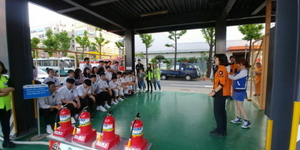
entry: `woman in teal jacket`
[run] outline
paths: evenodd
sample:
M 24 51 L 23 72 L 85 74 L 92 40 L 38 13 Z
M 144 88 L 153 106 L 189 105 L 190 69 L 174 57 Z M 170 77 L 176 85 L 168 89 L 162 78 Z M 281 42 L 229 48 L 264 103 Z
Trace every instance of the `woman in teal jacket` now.
M 153 77 L 153 71 L 150 63 L 148 63 L 147 70 L 146 71 L 146 75 L 147 87 L 147 91 L 145 92 L 149 92 L 150 86 L 151 88 L 151 94 L 153 90 L 151 79 L 152 81 Z
M 160 92 L 162 92 L 161 88 L 160 81 L 161 74 L 159 73 L 161 73 L 159 67 L 158 69 L 157 64 L 154 64 L 153 66 L 153 70 L 154 84 L 153 82 L 154 86 L 154 90 L 156 91 L 156 83 L 158 87 Z

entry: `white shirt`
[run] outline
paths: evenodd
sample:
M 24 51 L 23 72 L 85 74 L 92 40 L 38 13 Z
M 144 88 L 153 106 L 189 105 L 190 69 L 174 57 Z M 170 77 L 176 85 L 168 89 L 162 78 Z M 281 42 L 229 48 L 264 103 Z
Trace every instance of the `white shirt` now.
M 55 84 L 55 86 L 60 86 L 60 84 L 59 80 L 55 77 L 52 78 L 48 76 L 46 79 L 44 79 L 43 83 L 45 84 L 50 81 L 54 82 Z
M 107 78 L 110 82 L 112 79 L 112 72 L 110 72 L 106 71 L 105 74 L 105 78 Z
M 111 66 L 111 68 L 113 71 L 118 72 L 118 66 L 115 64 Z
M 126 83 L 126 81 L 124 77 L 121 77 L 121 83 Z
M 39 107 L 45 109 L 47 109 L 51 107 L 49 106 L 54 106 L 62 103 L 60 98 L 59 97 L 59 93 L 56 91 L 47 97 L 42 97 L 38 98 Z
M 59 96 L 61 101 L 62 99 L 69 100 L 75 100 L 75 97 L 78 97 L 78 94 L 76 89 L 74 88 L 73 87 L 70 91 L 66 86 L 64 86 L 58 90 Z
M 112 81 L 109 82 L 109 87 L 112 89 L 117 88 L 118 84 L 112 80 Z
M 79 85 L 76 89 L 78 94 L 78 96 L 80 96 L 84 95 L 85 91 L 86 93 L 86 87 L 85 89 L 83 85 Z M 91 94 L 91 89 L 89 89 L 88 94 Z
M 126 76 L 125 79 L 126 82 L 131 82 L 132 81 L 132 77 L 128 76 Z
M 121 78 L 118 78 L 116 84 L 117 82 L 118 86 L 121 86 L 122 85 Z
M 91 64 L 86 64 L 86 63 L 83 65 L 82 72 L 84 72 L 84 68 L 88 67 L 91 71 L 92 69 L 92 68 Z
M 244 69 L 239 72 L 241 73 L 234 75 L 236 74 L 232 75 L 228 75 L 228 78 L 232 80 L 237 80 L 244 77 L 248 76 L 248 70 L 246 69 Z
M 66 80 L 69 78 L 76 80 L 75 79 L 73 76 L 72 78 L 68 76 L 66 77 L 65 78 L 63 82 L 63 86 L 67 85 L 66 84 Z M 75 83 L 74 84 L 75 86 Z
M 102 93 L 102 88 L 103 88 L 105 89 L 109 87 L 106 81 L 105 80 L 101 80 L 98 82 L 98 86 L 96 94 L 97 93 L 98 95 L 101 91 Z
M 93 82 L 90 87 L 92 87 L 90 89 L 92 94 L 96 93 L 98 86 L 97 82 L 98 84 L 97 80 L 94 84 Z

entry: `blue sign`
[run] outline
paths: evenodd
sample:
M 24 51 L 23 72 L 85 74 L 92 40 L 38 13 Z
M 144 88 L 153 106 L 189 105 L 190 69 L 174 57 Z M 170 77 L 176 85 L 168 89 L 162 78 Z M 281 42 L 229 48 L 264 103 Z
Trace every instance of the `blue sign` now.
M 42 97 L 46 97 L 50 95 L 50 94 L 49 90 L 48 85 L 42 84 L 39 84 L 35 85 L 24 85 L 23 88 L 24 99 L 29 99 Z

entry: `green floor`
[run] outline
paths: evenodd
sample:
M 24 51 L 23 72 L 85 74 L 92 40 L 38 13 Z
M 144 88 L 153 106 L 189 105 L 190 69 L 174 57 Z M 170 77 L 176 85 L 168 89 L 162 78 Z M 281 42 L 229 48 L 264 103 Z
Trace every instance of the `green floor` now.
M 144 123 L 144 136 L 149 142 L 153 143 L 152 150 L 242 150 L 265 150 L 266 118 L 263 111 L 258 110 L 251 102 L 245 101 L 244 105 L 247 112 L 252 123 L 251 129 L 242 129 L 239 125 L 230 123 L 230 120 L 235 117 L 235 105 L 234 101 L 227 101 L 228 129 L 228 135 L 224 138 L 217 138 L 209 135 L 209 131 L 215 128 L 215 123 L 213 113 L 213 100 L 205 94 L 174 92 L 165 92 L 161 93 L 155 93 L 151 94 L 147 93 L 141 93 L 131 98 L 127 99 L 116 106 L 113 107 L 113 111 L 116 122 L 116 133 L 123 137 L 129 137 L 129 124 L 134 118 L 137 112 L 141 112 L 141 119 Z M 98 112 L 93 120 L 93 127 L 99 131 L 102 120 L 106 113 Z M 33 149 L 47 149 L 47 146 L 32 146 L 18 145 L 15 149 L 22 150 Z M 41 131 L 45 131 L 44 127 Z M 27 139 L 26 137 L 21 140 Z

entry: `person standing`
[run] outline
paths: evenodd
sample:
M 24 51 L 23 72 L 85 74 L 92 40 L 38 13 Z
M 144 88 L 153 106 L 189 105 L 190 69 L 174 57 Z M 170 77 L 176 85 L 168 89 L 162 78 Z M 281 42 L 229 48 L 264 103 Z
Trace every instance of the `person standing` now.
M 255 76 L 255 92 L 254 96 L 260 96 L 260 90 L 261 78 L 261 74 L 262 70 L 261 63 L 257 62 L 256 65 L 256 69 L 254 70 Z
M 90 59 L 87 57 L 85 57 L 84 60 L 85 63 L 81 69 L 83 73 L 85 71 L 83 70 L 87 67 L 91 70 L 92 69 L 92 65 L 90 63 Z
M 4 139 L 3 144 L 2 142 L 3 147 L 7 147 L 11 148 L 15 147 L 15 144 L 11 142 L 9 135 L 10 131 L 10 125 L 11 107 L 11 97 L 9 93 L 14 91 L 13 84 L 11 80 L 12 79 L 3 75 L 6 74 L 8 72 L 3 63 L 0 60 L 0 118 L 2 131 L 3 133 Z
M 156 92 L 156 83 L 158 87 L 160 92 L 162 92 L 160 83 L 160 79 L 161 73 L 160 75 L 160 70 L 157 66 L 157 64 L 154 64 L 153 67 L 153 73 L 154 81 L 153 86 L 154 84 L 154 89 Z
M 153 90 L 152 83 L 153 82 L 151 82 L 153 78 L 153 71 L 150 63 L 148 63 L 147 70 L 146 71 L 146 75 L 147 87 L 147 91 L 145 92 L 149 92 L 150 86 L 151 88 L 151 92 L 150 90 L 151 94 Z
M 229 79 L 233 80 L 233 93 L 232 97 L 235 101 L 236 100 L 237 113 L 237 117 L 233 120 L 230 121 L 233 123 L 242 123 L 241 117 L 241 113 L 242 114 L 244 118 L 244 122 L 242 126 L 240 127 L 245 128 L 249 128 L 251 125 L 246 112 L 243 106 L 244 99 L 246 95 L 247 83 L 248 75 L 248 70 L 246 69 L 251 67 L 248 62 L 247 60 L 243 59 L 238 62 L 238 69 L 241 70 L 237 72 L 233 75 L 228 75 Z
M 49 88 L 50 94 L 48 97 L 41 97 L 37 99 L 39 104 L 40 109 L 39 109 L 41 116 L 43 116 L 45 124 L 46 124 L 46 131 L 49 135 L 50 134 L 53 132 L 52 128 L 50 124 L 50 114 L 51 112 L 55 113 L 56 112 L 62 108 L 62 103 L 60 99 L 57 91 L 56 90 L 56 86 L 55 82 L 51 81 L 46 82 Z
M 225 54 L 217 54 L 215 60 L 215 64 L 218 68 L 218 69 L 215 74 L 214 77 L 213 91 L 207 95 L 211 96 L 209 97 L 214 97 L 214 114 L 217 126 L 217 128 L 210 132 L 210 135 L 218 137 L 224 137 L 227 133 L 227 116 L 225 107 L 225 103 L 228 96 L 230 96 L 230 86 L 228 76 L 228 72 L 226 66 L 230 65 L 229 64 L 227 57 Z
M 137 76 L 140 71 L 138 70 L 143 70 L 144 73 L 144 66 L 141 62 L 141 59 L 138 59 L 138 62 L 136 66 Z M 139 89 L 142 89 L 142 86 L 141 88 L 139 83 L 138 85 Z M 144 89 L 147 87 L 143 87 Z
M 145 92 L 145 88 L 144 83 L 145 85 L 144 79 L 146 76 L 146 74 L 142 71 L 144 70 L 139 70 L 138 77 L 139 88 L 140 87 L 141 87 L 140 91 L 143 92 Z
M 235 56 L 230 56 L 230 63 L 229 67 L 230 65 L 230 70 L 229 75 L 234 75 L 238 70 L 238 63 L 237 65 Z M 229 81 L 231 89 L 231 95 L 229 99 L 233 100 L 232 99 L 232 92 L 233 92 L 232 88 L 233 80 L 230 79 Z
M 112 73 L 116 75 L 119 70 L 118 69 L 119 63 L 116 59 L 114 62 L 114 65 L 111 66 L 111 71 L 114 72 Z

